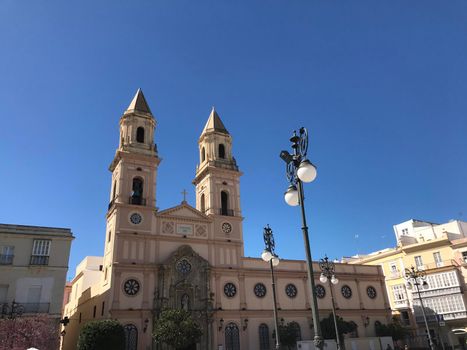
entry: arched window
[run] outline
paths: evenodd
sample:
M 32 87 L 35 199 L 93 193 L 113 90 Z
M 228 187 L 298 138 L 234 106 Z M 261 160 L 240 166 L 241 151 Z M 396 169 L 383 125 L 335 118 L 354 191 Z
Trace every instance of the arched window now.
M 225 216 L 229 215 L 228 212 L 229 212 L 228 207 L 228 193 L 225 191 L 221 191 L 221 215 L 225 215 Z
M 189 311 L 190 309 L 190 299 L 188 295 L 189 294 L 183 294 L 181 298 L 181 308 L 185 310 L 185 311 Z
M 203 147 L 201 151 L 201 162 L 204 162 L 205 160 L 205 148 Z
M 137 350 L 138 340 L 138 331 L 135 325 L 131 324 L 128 324 L 124 326 L 125 341 L 125 350 Z
M 136 139 L 138 143 L 144 143 L 145 135 L 145 131 L 143 127 L 139 127 L 137 128 Z
M 205 213 L 205 197 L 204 193 L 203 193 L 200 198 L 200 211 L 203 213 Z
M 229 323 L 225 328 L 225 350 L 240 350 L 239 331 L 238 326 L 234 323 Z
M 259 336 L 260 346 L 260 350 L 269 350 L 271 349 L 269 344 L 269 330 L 267 325 L 263 323 L 259 327 Z
M 219 149 L 218 147 L 219 153 L 218 151 L 219 155 L 219 159 L 220 158 L 224 159 L 225 157 L 225 146 L 223 144 L 219 144 Z
M 296 322 L 291 322 L 290 324 L 292 329 L 294 330 L 295 336 L 296 341 L 298 341 L 302 340 L 301 336 L 301 332 L 299 324 Z
M 143 204 L 143 181 L 140 177 L 136 177 L 133 179 L 132 190 L 132 194 L 130 200 L 130 204 L 142 205 Z

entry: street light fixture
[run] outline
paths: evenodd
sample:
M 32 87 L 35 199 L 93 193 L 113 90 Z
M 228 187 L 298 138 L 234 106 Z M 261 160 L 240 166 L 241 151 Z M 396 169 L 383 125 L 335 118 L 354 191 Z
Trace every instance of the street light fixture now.
M 314 343 L 315 347 L 321 350 L 323 349 L 324 343 L 321 333 L 317 301 L 315 287 L 311 254 L 308 230 L 305 213 L 304 200 L 303 182 L 311 182 L 315 179 L 317 174 L 316 167 L 306 158 L 308 146 L 308 134 L 306 128 L 299 128 L 299 136 L 295 130 L 290 140 L 292 144 L 293 154 L 291 154 L 287 151 L 281 151 L 280 156 L 286 163 L 286 175 L 290 185 L 285 194 L 285 200 L 289 205 L 294 206 L 300 205 L 301 209 L 302 226 L 302 230 L 306 254 L 308 278 L 310 284 L 311 298 L 311 306 L 313 319 L 314 333 Z
M 329 282 L 328 283 L 331 295 L 332 307 L 333 317 L 335 329 L 336 337 L 337 349 L 340 350 L 341 348 L 337 322 L 334 296 L 332 286 L 332 284 L 336 285 L 339 281 L 335 275 L 335 266 L 334 262 L 330 261 L 326 255 L 325 258 L 320 260 L 319 266 L 321 270 L 320 281 L 323 283 Z
M 280 349 L 280 341 L 278 320 L 277 311 L 277 305 L 275 288 L 274 267 L 279 265 L 280 259 L 275 253 L 275 243 L 272 230 L 268 224 L 263 231 L 263 237 L 265 245 L 265 249 L 261 256 L 264 261 L 269 262 L 271 271 L 272 288 L 273 300 L 273 305 L 275 328 L 275 332 L 276 336 L 275 338 L 276 342 L 275 349 L 278 350 Z
M 426 281 L 426 275 L 425 271 L 416 269 L 412 265 L 410 269 L 405 268 L 405 278 L 407 281 L 407 288 L 412 289 L 415 285 L 421 307 L 425 325 L 430 347 L 431 350 L 435 350 L 435 348 L 430 332 L 427 320 L 424 306 L 421 295 L 419 286 L 422 285 L 423 289 L 428 289 L 428 284 Z

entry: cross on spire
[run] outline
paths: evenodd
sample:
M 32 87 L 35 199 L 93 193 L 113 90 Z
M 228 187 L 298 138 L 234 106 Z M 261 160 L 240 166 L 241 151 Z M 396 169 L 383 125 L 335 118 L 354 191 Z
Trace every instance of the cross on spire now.
M 183 199 L 182 203 L 186 203 L 186 196 L 188 193 L 185 189 L 180 193 L 183 195 Z

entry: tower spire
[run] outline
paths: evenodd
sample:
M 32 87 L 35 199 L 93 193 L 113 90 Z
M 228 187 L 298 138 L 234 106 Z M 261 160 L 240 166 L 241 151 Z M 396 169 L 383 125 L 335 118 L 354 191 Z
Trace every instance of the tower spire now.
M 212 106 L 212 110 L 209 117 L 207 122 L 203 130 L 202 134 L 204 134 L 211 131 L 214 131 L 229 135 L 229 133 L 225 127 L 218 114 L 216 111 L 214 106 Z
M 140 112 L 152 115 L 151 111 L 149 107 L 142 91 L 140 87 L 136 93 L 133 99 L 124 114 L 136 112 Z

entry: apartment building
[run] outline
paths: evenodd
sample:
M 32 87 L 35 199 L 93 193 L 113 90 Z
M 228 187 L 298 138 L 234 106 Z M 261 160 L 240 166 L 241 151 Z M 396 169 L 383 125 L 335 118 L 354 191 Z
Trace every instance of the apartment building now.
M 420 288 L 420 296 L 423 302 L 431 334 L 436 343 L 453 346 L 460 346 L 466 342 L 465 333 L 458 331 L 467 327 L 467 301 L 465 293 L 465 279 L 467 275 L 467 222 L 452 220 L 443 224 L 439 224 L 417 220 L 410 220 L 393 226 L 397 243 L 397 247 L 385 249 L 365 255 L 358 255 L 343 260 L 351 264 L 381 265 L 385 276 L 387 292 L 393 314 L 400 318 L 401 322 L 411 328 L 418 337 L 412 337 L 414 345 L 422 345 L 426 340 L 426 333 L 421 305 L 418 293 L 415 288 L 410 289 L 406 278 L 406 270 L 412 267 L 426 274 L 426 285 Z
M 53 318 L 60 319 L 71 243 L 74 238 L 70 229 L 19 225 L 0 224 L 0 308 L 1 316 L 7 316 L 12 312 L 24 316 L 39 314 L 46 314 Z

